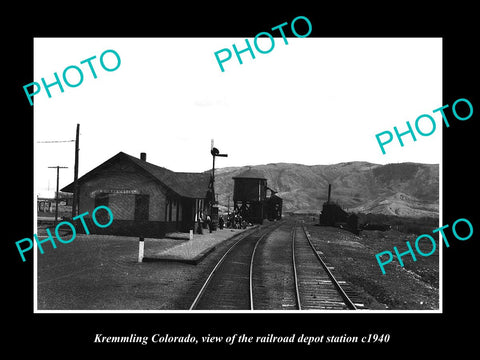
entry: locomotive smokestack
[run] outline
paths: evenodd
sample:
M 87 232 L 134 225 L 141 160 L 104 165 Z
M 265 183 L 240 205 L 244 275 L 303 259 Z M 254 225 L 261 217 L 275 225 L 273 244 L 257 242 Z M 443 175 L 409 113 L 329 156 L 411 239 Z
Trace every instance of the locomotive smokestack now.
M 330 203 L 331 193 L 331 184 L 329 184 L 328 187 L 328 196 L 327 203 Z

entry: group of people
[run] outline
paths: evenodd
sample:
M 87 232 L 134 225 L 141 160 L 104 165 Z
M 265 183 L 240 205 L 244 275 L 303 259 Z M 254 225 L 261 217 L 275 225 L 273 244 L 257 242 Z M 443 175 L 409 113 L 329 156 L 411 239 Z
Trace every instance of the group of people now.
M 246 220 L 242 218 L 241 214 L 235 213 L 231 213 L 226 216 L 226 224 L 223 216 L 219 214 L 218 226 L 221 231 L 224 227 L 231 229 L 245 229 L 248 224 Z M 203 229 L 208 229 L 210 233 L 214 230 L 214 225 L 210 216 L 210 215 L 201 212 L 200 216 L 197 216 L 197 234 L 203 234 Z
M 246 220 L 242 218 L 240 214 L 233 212 L 234 213 L 230 213 L 227 217 L 227 228 L 240 229 L 240 228 L 244 229 L 246 228 L 248 224 Z

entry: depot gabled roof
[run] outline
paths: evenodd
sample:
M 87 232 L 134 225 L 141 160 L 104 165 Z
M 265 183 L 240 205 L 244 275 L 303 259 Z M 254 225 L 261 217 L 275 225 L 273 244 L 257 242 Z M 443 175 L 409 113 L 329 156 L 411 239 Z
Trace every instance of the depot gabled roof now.
M 205 198 L 210 186 L 210 173 L 195 173 L 175 172 L 129 155 L 123 152 L 120 152 L 114 156 L 90 171 L 78 179 L 80 185 L 84 182 L 96 176 L 102 170 L 106 169 L 117 162 L 130 162 L 146 175 L 151 177 L 162 185 L 170 189 L 180 196 L 191 198 Z M 73 192 L 75 184 L 71 183 L 60 190 L 67 192 Z

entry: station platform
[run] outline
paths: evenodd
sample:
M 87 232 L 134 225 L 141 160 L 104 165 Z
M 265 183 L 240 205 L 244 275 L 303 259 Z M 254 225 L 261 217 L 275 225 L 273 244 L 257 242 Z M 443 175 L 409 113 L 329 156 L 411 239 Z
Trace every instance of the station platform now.
M 167 234 L 167 237 L 171 239 L 186 240 L 179 244 L 156 253 L 151 253 L 143 258 L 143 262 L 164 261 L 171 261 L 188 263 L 193 264 L 197 264 L 205 258 L 209 254 L 214 251 L 216 246 L 221 243 L 245 232 L 252 232 L 259 225 L 256 225 L 245 228 L 247 229 L 218 229 L 210 233 L 206 231 L 202 234 L 193 234 L 193 239 L 189 241 L 189 234 L 181 233 Z

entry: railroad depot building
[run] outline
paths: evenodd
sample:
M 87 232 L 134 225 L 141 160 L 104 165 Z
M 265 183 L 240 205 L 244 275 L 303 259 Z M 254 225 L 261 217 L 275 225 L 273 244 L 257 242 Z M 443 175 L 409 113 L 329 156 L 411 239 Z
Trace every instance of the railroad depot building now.
M 212 195 L 211 186 L 211 175 L 207 173 L 184 173 L 174 172 L 162 167 L 146 162 L 146 153 L 141 153 L 140 159 L 121 152 L 114 156 L 81 177 L 77 181 L 79 214 L 90 213 L 84 218 L 91 233 L 130 236 L 138 236 L 159 238 L 170 232 L 187 232 L 194 228 L 196 217 L 203 212 L 207 212 Z M 113 214 L 113 221 L 111 225 L 105 228 L 94 227 L 91 215 L 94 209 L 101 205 L 108 206 Z M 65 192 L 74 193 L 74 182 L 61 189 Z M 108 223 L 108 215 L 105 211 L 105 220 L 101 219 L 99 210 L 95 215 L 100 223 Z M 77 232 L 84 232 L 80 220 L 75 220 Z

